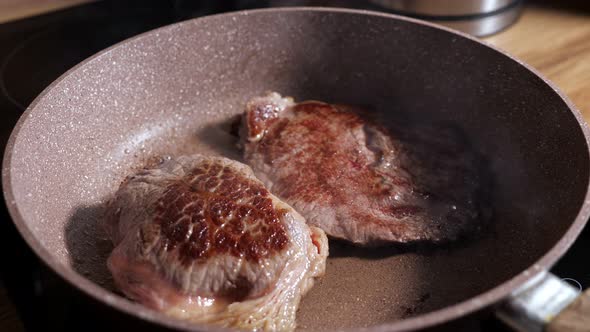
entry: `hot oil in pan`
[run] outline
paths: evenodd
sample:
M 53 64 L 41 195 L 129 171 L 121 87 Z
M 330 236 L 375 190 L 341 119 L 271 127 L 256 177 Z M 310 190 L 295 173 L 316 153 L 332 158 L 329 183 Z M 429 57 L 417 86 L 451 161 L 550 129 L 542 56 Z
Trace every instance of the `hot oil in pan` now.
M 518 272 L 515 268 L 531 251 L 524 248 L 520 251 L 507 250 L 505 243 L 498 240 L 519 242 L 529 230 L 511 221 L 523 218 L 518 209 L 506 209 L 497 212 L 486 234 L 478 238 L 440 247 L 424 246 L 390 246 L 386 248 L 371 249 L 355 247 L 339 241 L 330 241 L 330 253 L 325 276 L 318 280 L 310 292 L 303 298 L 297 317 L 299 329 L 333 329 L 366 326 L 398 320 L 445 307 L 467 299 L 489 289 Z M 123 155 L 121 171 L 118 175 L 119 181 L 135 168 L 156 163 L 168 156 L 196 153 L 219 155 L 242 161 L 232 130 L 236 112 L 231 111 L 222 117 L 204 122 L 197 128 L 186 125 L 187 130 L 162 131 L 159 136 L 145 142 L 145 150 L 135 149 Z M 75 211 L 67 227 L 66 235 L 72 264 L 76 270 L 98 284 L 117 293 L 104 263 L 111 249 L 102 232 L 91 220 L 98 221 L 104 208 L 101 204 Z M 493 196 L 492 201 L 499 199 Z

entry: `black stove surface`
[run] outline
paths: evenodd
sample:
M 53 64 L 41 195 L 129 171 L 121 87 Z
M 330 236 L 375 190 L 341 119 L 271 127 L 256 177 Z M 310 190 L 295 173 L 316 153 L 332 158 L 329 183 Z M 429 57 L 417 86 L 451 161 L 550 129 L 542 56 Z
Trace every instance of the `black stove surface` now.
M 45 87 L 71 67 L 100 50 L 132 36 L 165 25 L 191 18 L 225 11 L 270 6 L 270 1 L 140 1 L 114 1 L 98 2 L 41 16 L 0 25 L 0 120 L 0 150 L 2 154 L 11 131 L 22 112 Z M 159 329 L 147 323 L 118 312 L 95 301 L 70 286 L 41 263 L 21 238 L 13 225 L 2 200 L 0 211 L 0 247 L 5 257 L 0 276 L 28 331 L 60 330 L 65 331 L 121 329 L 125 328 L 155 330 Z M 565 278 L 570 278 L 583 287 L 590 287 L 590 267 L 587 263 L 587 250 L 590 246 L 590 232 L 587 228 L 568 253 L 554 268 L 553 272 Z M 436 330 L 498 331 L 505 329 L 487 313 L 483 312 Z M 279 1 L 275 3 L 297 4 L 297 1 Z

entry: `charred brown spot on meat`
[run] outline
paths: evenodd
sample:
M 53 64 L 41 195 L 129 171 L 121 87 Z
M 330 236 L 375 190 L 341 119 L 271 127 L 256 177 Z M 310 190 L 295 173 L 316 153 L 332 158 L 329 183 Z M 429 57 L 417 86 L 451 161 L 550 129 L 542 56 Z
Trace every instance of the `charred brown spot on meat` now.
M 168 185 L 164 193 L 156 203 L 156 215 L 155 220 L 163 237 L 164 247 L 167 251 L 177 250 L 179 257 L 184 264 L 189 265 L 195 260 L 204 259 L 221 254 L 228 254 L 251 261 L 258 261 L 284 249 L 289 241 L 283 225 L 280 220 L 282 210 L 274 207 L 269 193 L 263 186 L 245 178 L 230 167 L 214 164 L 202 164 L 184 178 Z
M 257 140 L 262 136 L 265 130 L 272 122 L 276 121 L 278 113 L 278 107 L 273 104 L 258 104 L 250 107 L 250 111 L 246 113 L 246 118 L 248 130 L 248 135 L 249 139 Z

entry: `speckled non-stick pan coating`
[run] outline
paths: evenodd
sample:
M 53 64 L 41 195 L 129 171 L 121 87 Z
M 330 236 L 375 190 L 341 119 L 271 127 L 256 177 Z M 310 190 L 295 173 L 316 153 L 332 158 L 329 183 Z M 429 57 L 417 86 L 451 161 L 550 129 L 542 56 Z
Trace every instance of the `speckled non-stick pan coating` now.
M 494 179 L 492 203 L 495 211 L 492 225 L 480 238 L 439 249 L 399 248 L 375 250 L 355 249 L 333 242 L 325 276 L 303 300 L 297 322 L 303 329 L 335 329 L 371 326 L 380 331 L 414 329 L 449 320 L 497 302 L 535 273 L 552 265 L 573 241 L 588 218 L 589 157 L 587 131 L 578 112 L 551 85 L 518 61 L 469 37 L 413 20 L 363 11 L 324 9 L 276 9 L 224 14 L 184 22 L 141 35 L 98 54 L 65 74 L 42 93 L 23 115 L 11 137 L 4 160 L 3 181 L 6 200 L 17 228 L 39 256 L 63 277 L 92 296 L 119 309 L 167 326 L 194 330 L 204 328 L 167 318 L 126 299 L 114 290 L 104 262 L 111 247 L 97 226 L 105 201 L 126 174 L 154 157 L 196 152 L 218 154 L 240 159 L 229 131 L 230 119 L 241 112 L 247 99 L 271 89 L 296 98 L 369 105 L 386 116 L 401 113 L 420 121 L 450 121 L 462 126 L 477 149 L 487 156 Z

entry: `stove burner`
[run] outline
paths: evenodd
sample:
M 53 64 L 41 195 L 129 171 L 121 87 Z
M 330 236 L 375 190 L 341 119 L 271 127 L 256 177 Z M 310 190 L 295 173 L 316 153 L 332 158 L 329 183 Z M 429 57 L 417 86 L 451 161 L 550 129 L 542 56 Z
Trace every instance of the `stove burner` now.
M 76 21 L 69 23 L 63 23 L 57 22 L 30 35 L 13 49 L 2 61 L 0 68 L 0 91 L 5 98 L 22 110 L 48 85 L 66 71 L 83 60 L 103 49 L 140 32 L 159 25 L 137 25 L 132 22 L 122 22 L 114 24 L 104 17 L 87 21 Z
M 34 40 L 38 35 L 36 34 L 26 39 L 20 44 L 15 47 L 5 58 L 0 64 L 0 92 L 4 98 L 16 106 L 22 111 L 25 111 L 25 106 L 11 95 L 9 90 L 6 85 L 6 82 L 9 81 L 5 76 L 7 71 L 11 66 L 11 60 L 16 57 L 19 53 L 25 46 L 29 42 Z

